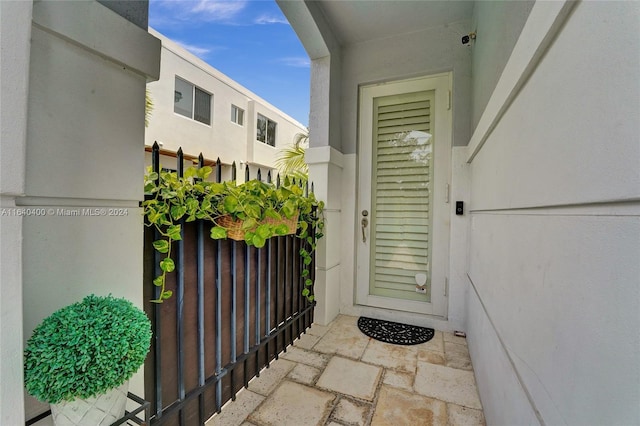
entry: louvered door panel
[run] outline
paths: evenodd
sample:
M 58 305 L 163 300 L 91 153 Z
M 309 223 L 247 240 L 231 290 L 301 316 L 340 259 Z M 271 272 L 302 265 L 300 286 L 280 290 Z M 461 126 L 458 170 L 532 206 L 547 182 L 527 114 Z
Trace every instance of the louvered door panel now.
M 371 278 L 371 294 L 422 301 L 430 301 L 430 290 L 425 294 L 415 293 L 416 274 L 425 273 L 429 278 L 431 241 L 430 236 L 431 217 L 430 210 L 433 174 L 433 130 L 431 124 L 432 92 L 416 92 L 407 94 L 381 97 L 374 100 L 372 188 Z

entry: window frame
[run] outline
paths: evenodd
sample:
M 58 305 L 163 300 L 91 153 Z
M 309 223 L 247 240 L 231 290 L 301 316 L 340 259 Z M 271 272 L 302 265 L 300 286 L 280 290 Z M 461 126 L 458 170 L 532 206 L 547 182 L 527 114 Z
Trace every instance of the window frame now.
M 231 122 L 244 128 L 244 124 L 245 110 L 241 108 L 234 104 L 231 104 Z
M 259 113 L 258 112 L 256 122 L 256 140 L 274 148 L 276 147 L 277 137 L 277 129 L 278 123 L 275 121 Z M 261 117 L 265 123 L 264 136 L 264 140 L 260 138 L 259 131 L 260 133 L 260 126 L 259 126 Z M 273 144 L 269 143 L 269 135 L 270 123 L 274 124 L 273 125 Z
M 207 126 L 211 127 L 213 122 L 213 102 L 214 94 L 175 74 L 174 85 L 174 113 L 181 116 L 192 120 Z M 191 98 L 190 115 L 186 115 L 184 112 L 176 111 L 176 94 L 181 92 L 177 92 L 177 82 L 178 80 L 191 87 Z M 197 99 L 198 92 L 205 95 L 208 95 L 208 123 L 199 118 L 203 115 L 196 115 Z M 186 111 L 185 107 L 180 109 Z

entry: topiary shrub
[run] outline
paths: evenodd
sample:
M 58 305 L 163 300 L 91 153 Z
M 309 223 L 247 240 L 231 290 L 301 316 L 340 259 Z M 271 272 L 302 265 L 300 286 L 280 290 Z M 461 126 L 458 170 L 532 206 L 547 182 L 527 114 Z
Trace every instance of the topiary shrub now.
M 143 363 L 149 350 L 151 335 L 151 324 L 145 313 L 128 301 L 110 296 L 102 297 L 92 295 L 86 297 L 81 301 L 60 309 L 45 319 L 34 331 L 27 343 L 24 360 L 26 389 L 33 396 L 42 401 L 54 404 L 64 401 L 71 401 L 77 398 L 86 399 L 105 392 L 121 385 L 131 377 Z

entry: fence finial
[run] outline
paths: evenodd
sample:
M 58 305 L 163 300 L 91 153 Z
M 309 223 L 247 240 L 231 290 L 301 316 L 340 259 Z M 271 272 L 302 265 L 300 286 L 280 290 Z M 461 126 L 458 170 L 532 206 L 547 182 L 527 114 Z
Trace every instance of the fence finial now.
M 178 177 L 183 177 L 184 175 L 184 157 L 182 148 L 180 147 L 177 152 L 176 161 L 177 159 L 177 173 Z
M 202 153 L 201 152 L 198 158 L 198 167 L 200 168 L 204 167 L 204 158 Z
M 257 172 L 257 179 L 258 181 L 262 181 L 262 177 L 260 167 Z
M 218 156 L 216 163 L 216 182 L 220 183 L 222 179 L 222 175 L 221 164 L 220 158 Z
M 269 170 L 267 174 L 267 183 L 271 183 L 272 181 L 271 171 Z
M 245 182 L 249 181 L 250 179 L 249 165 L 247 164 L 246 163 L 245 170 Z

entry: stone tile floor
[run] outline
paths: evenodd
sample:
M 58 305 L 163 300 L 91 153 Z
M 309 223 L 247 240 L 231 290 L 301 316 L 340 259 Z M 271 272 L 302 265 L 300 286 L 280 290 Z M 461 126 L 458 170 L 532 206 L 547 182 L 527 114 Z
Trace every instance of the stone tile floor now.
M 411 346 L 391 345 L 374 340 L 361 333 L 356 325 L 357 317 L 340 316 L 328 326 L 314 325 L 283 354 L 237 395 L 236 401 L 224 406 L 221 413 L 214 416 L 207 422 L 207 426 L 285 426 L 394 425 L 485 425 L 484 419 L 465 339 L 452 334 L 436 331 L 433 339 L 427 343 Z

